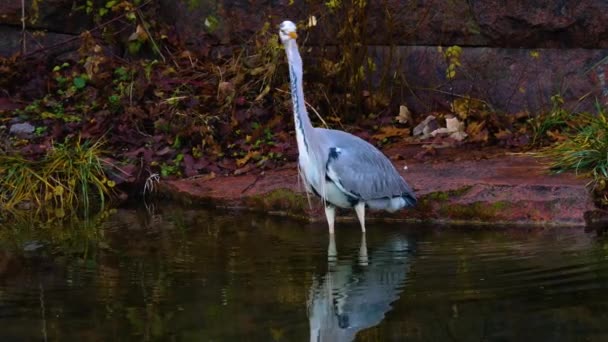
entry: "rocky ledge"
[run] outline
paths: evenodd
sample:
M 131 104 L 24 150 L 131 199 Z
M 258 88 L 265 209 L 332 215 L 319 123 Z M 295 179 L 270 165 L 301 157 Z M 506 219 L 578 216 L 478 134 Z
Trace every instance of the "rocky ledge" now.
M 454 149 L 428 150 L 432 153 L 420 153 L 420 148 L 393 148 L 385 151 L 416 192 L 419 200 L 417 207 L 392 214 L 384 212 L 369 212 L 369 220 L 418 221 L 438 223 L 523 224 L 577 226 L 585 226 L 598 212 L 586 184 L 590 180 L 571 174 L 550 174 L 545 161 L 530 154 L 501 151 L 466 151 Z M 263 173 L 224 177 L 202 177 L 162 182 L 162 191 L 175 199 L 192 203 L 202 203 L 216 207 L 239 208 L 316 220 L 325 220 L 320 201 L 313 196 L 308 199 L 299 180 L 295 163 L 279 169 L 267 171 Z M 354 211 L 342 210 L 337 220 L 355 220 Z

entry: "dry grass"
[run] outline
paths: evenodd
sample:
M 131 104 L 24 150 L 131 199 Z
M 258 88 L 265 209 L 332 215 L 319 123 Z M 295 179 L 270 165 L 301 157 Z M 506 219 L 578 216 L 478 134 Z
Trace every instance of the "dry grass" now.
M 96 200 L 102 208 L 111 194 L 114 183 L 106 178 L 101 158 L 103 152 L 100 140 L 94 143 L 78 140 L 61 144 L 55 144 L 42 160 L 32 161 L 21 156 L 11 155 L 0 156 L 0 204 L 3 209 L 11 210 L 23 206 L 38 208 L 48 213 L 52 210 L 60 217 L 66 212 L 81 208 L 87 215 L 92 205 L 92 200 Z

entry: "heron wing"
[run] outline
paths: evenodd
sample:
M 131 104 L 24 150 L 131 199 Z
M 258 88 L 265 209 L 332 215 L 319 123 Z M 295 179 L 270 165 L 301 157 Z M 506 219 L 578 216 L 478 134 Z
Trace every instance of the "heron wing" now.
M 326 139 L 327 144 L 326 149 L 327 156 L 326 167 L 326 174 L 335 184 L 350 195 L 366 200 L 407 195 L 415 199 L 413 191 L 397 171 L 388 158 L 372 145 L 364 140 L 351 134 L 342 131 L 317 128 Z

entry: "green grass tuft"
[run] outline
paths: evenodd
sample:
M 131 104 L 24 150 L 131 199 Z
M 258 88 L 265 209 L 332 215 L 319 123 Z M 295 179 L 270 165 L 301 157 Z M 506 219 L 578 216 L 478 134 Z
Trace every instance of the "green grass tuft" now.
M 605 110 L 598 106 L 598 112 L 596 115 L 586 114 L 578 114 L 582 118 L 576 121 L 576 124 L 571 131 L 565 133 L 567 138 L 545 149 L 541 154 L 551 159 L 551 169 L 555 172 L 575 171 L 578 174 L 587 174 L 593 177 L 592 183 L 594 190 L 603 195 L 604 204 L 608 204 L 606 194 L 606 183 L 608 179 L 608 119 Z
M 42 209 L 45 213 L 60 217 L 76 209 L 81 208 L 87 216 L 92 205 L 91 200 L 95 198 L 103 209 L 106 200 L 113 192 L 114 183 L 106 178 L 101 157 L 103 152 L 101 140 L 94 143 L 78 139 L 64 144 L 55 144 L 41 160 L 32 161 L 21 156 L 11 155 L 0 156 L 0 207 L 6 210 L 18 209 L 22 207 L 37 209 Z

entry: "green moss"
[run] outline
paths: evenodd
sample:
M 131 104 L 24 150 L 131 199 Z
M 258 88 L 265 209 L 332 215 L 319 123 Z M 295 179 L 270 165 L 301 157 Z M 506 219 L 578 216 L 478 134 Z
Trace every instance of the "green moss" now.
M 447 201 L 449 198 L 449 196 L 447 192 L 433 192 L 424 197 L 429 201 Z
M 309 204 L 305 196 L 306 195 L 299 194 L 290 190 L 282 188 L 283 189 L 277 189 L 265 194 L 251 196 L 245 199 L 244 201 L 247 206 L 255 210 L 272 211 L 281 211 L 291 215 L 298 215 L 305 214 L 309 208 Z
M 444 202 L 450 199 L 450 198 L 459 197 L 467 193 L 473 186 L 468 185 L 460 188 L 454 189 L 453 190 L 433 192 L 423 196 L 421 200 L 436 201 Z
M 466 204 L 454 204 L 456 203 L 443 204 L 438 211 L 440 215 L 446 218 L 460 220 L 471 220 L 489 222 L 502 220 L 503 216 L 501 212 L 507 208 L 509 204 L 500 200 L 499 202 L 490 203 L 484 202 L 477 202 Z
M 468 185 L 453 190 L 432 192 L 419 197 L 418 202 L 415 208 L 411 210 L 411 217 L 421 220 L 426 220 L 434 218 L 438 209 L 448 205 L 449 200 L 454 198 L 459 197 L 467 193 L 473 186 Z

